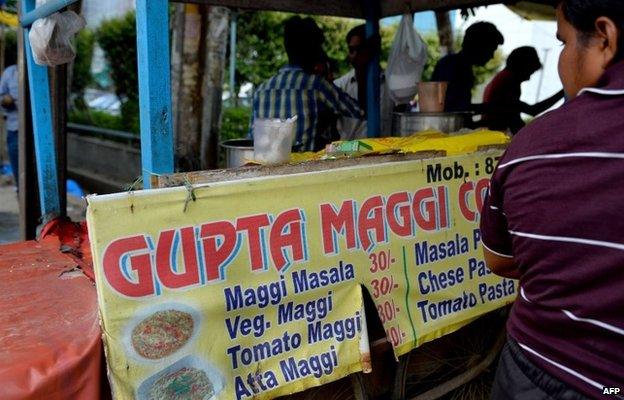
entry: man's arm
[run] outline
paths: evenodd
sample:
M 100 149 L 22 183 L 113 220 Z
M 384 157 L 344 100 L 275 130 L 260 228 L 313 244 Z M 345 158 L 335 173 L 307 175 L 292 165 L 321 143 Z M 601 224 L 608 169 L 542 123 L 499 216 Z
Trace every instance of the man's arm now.
M 0 96 L 5 96 L 3 95 L 9 94 L 8 80 L 8 76 L 6 68 L 5 70 L 0 77 Z
M 514 260 L 512 240 L 509 230 L 507 218 L 503 205 L 503 194 L 501 190 L 500 175 L 496 169 L 490 181 L 490 186 L 482 207 L 481 212 L 480 228 L 484 259 L 488 268 L 497 275 L 514 279 L 518 279 L 522 276 Z
M 490 103 L 474 103 L 470 105 L 470 109 L 466 111 L 470 111 L 478 115 L 480 114 L 493 113 L 500 110 L 501 109 L 497 107 Z
M 364 116 L 364 112 L 359 107 L 356 101 L 333 84 L 322 78 L 318 78 L 317 83 L 317 87 L 321 101 L 330 109 L 343 116 L 362 119 Z
M 515 279 L 520 279 L 521 275 L 519 271 L 516 267 L 513 257 L 508 257 L 497 254 L 487 248 L 488 247 L 483 246 L 484 259 L 487 267 L 496 275 L 508 278 Z
M 535 116 L 547 110 L 556 104 L 560 100 L 564 97 L 564 92 L 565 91 L 561 90 L 552 96 L 544 100 L 533 105 L 529 105 L 525 103 L 521 103 L 522 107 L 521 106 L 521 111 L 532 116 Z
M 5 70 L 0 78 L 0 105 L 6 109 L 12 109 L 15 105 L 15 100 L 11 97 L 9 89 L 8 81 L 9 77 L 8 74 L 8 70 Z

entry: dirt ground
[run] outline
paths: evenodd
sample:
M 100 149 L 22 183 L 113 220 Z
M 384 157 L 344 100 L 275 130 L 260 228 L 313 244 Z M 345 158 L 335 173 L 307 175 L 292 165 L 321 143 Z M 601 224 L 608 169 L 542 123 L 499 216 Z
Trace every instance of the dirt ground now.
M 7 243 L 14 242 L 19 240 L 19 207 L 16 190 L 10 178 L 0 175 L 0 243 Z
M 0 175 L 0 244 L 14 242 L 20 240 L 19 227 L 19 209 L 18 196 L 14 185 L 11 178 L 5 175 Z M 83 199 L 70 196 L 68 196 L 67 203 L 67 209 L 68 215 L 72 220 L 77 222 L 85 219 L 86 203 Z

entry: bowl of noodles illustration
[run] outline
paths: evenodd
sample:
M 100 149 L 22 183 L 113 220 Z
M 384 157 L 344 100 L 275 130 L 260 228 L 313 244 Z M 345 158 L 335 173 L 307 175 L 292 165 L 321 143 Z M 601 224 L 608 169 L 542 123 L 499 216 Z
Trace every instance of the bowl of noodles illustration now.
M 137 399 L 142 400 L 209 400 L 215 398 L 217 394 L 222 391 L 224 385 L 223 380 L 218 371 L 207 362 L 195 356 L 187 356 L 160 371 L 142 382 L 137 391 Z
M 197 334 L 201 321 L 200 314 L 190 306 L 178 303 L 163 303 L 146 309 L 137 314 L 126 328 L 123 337 L 125 345 L 131 355 L 143 361 L 159 361 L 176 353 L 190 342 Z

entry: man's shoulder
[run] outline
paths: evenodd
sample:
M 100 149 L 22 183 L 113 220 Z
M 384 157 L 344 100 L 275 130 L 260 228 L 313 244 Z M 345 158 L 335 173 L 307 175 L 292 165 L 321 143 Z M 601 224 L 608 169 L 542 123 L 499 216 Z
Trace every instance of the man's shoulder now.
M 355 78 L 355 71 L 356 70 L 352 69 L 345 74 L 341 76 L 333 81 L 334 85 L 344 90 L 350 85 Z
M 16 73 L 17 71 L 17 65 L 14 64 L 9 66 L 4 69 L 3 73 Z
M 286 73 L 288 73 L 288 71 L 282 68 L 279 72 L 272 76 L 267 79 L 260 84 L 256 90 L 257 91 L 265 91 L 270 90 L 275 86 L 275 82 L 279 79 Z
M 11 77 L 17 74 L 17 66 L 15 65 L 11 65 L 4 69 L 4 70 L 2 73 L 2 78 L 6 78 Z
M 266 90 L 266 89 L 270 84 L 271 81 L 275 79 L 278 75 L 279 74 L 276 74 L 267 79 L 258 85 L 256 91 L 261 91 Z
M 461 64 L 461 59 L 460 55 L 456 53 L 451 53 L 453 54 L 448 54 L 440 59 L 437 64 L 437 65 L 449 67 L 452 66 L 456 66 L 460 64 Z
M 508 90 L 517 86 L 515 82 L 511 73 L 505 69 L 497 73 L 487 85 L 484 94 L 484 99 L 487 95 L 500 94 L 507 94 Z
M 560 107 L 544 114 L 534 120 L 519 132 L 516 136 L 520 137 L 529 142 L 536 140 L 542 136 L 551 137 L 558 135 L 565 137 L 577 136 L 581 138 L 586 136 L 585 131 L 604 132 L 612 130 L 614 125 L 618 126 L 620 120 L 612 118 L 614 114 L 613 107 L 609 107 L 609 101 L 617 101 L 616 97 L 599 97 L 583 94 L 565 103 Z M 596 143 L 601 136 L 596 136 L 592 142 Z M 612 139 L 605 142 L 612 142 Z
M 283 68 L 275 75 L 263 82 L 256 91 L 270 91 L 283 89 L 294 90 L 317 90 L 325 88 L 330 83 L 325 79 L 318 75 L 307 73 L 301 69 L 287 68 Z
M 521 138 L 526 138 L 537 137 L 546 133 L 562 130 L 571 123 L 570 112 L 565 105 L 552 111 L 549 111 L 536 118 L 532 121 L 516 134 L 516 137 Z
M 437 76 L 436 80 L 444 80 L 443 76 L 447 81 L 451 75 L 452 76 L 456 75 L 462 67 L 462 63 L 461 58 L 458 54 L 448 54 L 439 60 L 435 68 L 434 72 L 434 76 Z
M 506 160 L 529 156 L 536 154 L 543 154 L 557 152 L 561 150 L 561 146 L 567 147 L 573 145 L 570 136 L 575 129 L 578 121 L 568 104 L 556 109 L 548 112 L 536 118 L 515 134 L 506 154 Z

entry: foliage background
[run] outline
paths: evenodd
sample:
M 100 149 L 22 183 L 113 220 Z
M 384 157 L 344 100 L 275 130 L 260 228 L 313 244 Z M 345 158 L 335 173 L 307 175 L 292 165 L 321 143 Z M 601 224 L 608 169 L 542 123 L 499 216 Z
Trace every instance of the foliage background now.
M 78 35 L 75 42 L 77 55 L 74 65 L 74 74 L 72 82 L 72 93 L 75 100 L 74 107 L 69 114 L 70 121 L 83 124 L 94 125 L 105 128 L 139 133 L 138 79 L 135 12 L 130 12 L 121 18 L 111 19 L 103 22 L 95 32 L 84 30 Z M 105 112 L 88 109 L 82 100 L 85 89 L 94 84 L 90 71 L 93 54 L 96 43 L 101 47 L 110 66 L 110 72 L 116 94 L 119 98 L 121 103 L 121 116 L 110 115 Z
M 135 13 L 129 13 L 123 17 L 106 21 L 94 32 L 83 31 L 76 40 L 77 55 L 71 92 L 80 97 L 86 87 L 95 85 L 89 72 L 95 43 L 102 48 L 110 65 L 114 90 L 121 100 L 121 118 L 85 108 L 72 110 L 70 117 L 76 122 L 88 123 L 109 128 L 135 132 L 139 132 L 138 105 L 138 82 L 136 58 L 136 40 Z M 255 87 L 272 76 L 288 61 L 283 46 L 283 21 L 295 14 L 267 11 L 263 12 L 242 12 L 238 14 L 236 88 L 236 93 L 242 83 L 250 83 Z M 338 76 L 347 72 L 350 67 L 346 59 L 347 52 L 346 35 L 349 30 L 364 21 L 359 20 L 322 16 L 312 16 L 326 36 L 325 49 L 328 55 L 338 62 Z M 224 104 L 221 137 L 221 141 L 247 135 L 250 111 L 248 107 L 234 107 L 230 104 Z M 435 31 L 421 35 L 428 46 L 428 60 L 422 77 L 425 81 L 430 79 L 435 65 L 441 56 L 438 37 Z M 399 24 L 381 26 L 381 64 L 385 69 L 390 48 Z M 475 69 L 476 80 L 478 84 L 485 82 L 499 69 L 503 61 L 503 56 L 500 50 L 486 66 Z M 230 70 L 226 68 L 224 81 L 226 91 Z M 461 37 L 456 37 L 455 50 L 460 49 Z
M 104 52 L 108 61 L 111 66 L 111 77 L 115 85 L 115 91 L 118 96 L 123 99 L 134 100 L 138 99 L 138 82 L 137 61 L 135 13 L 131 11 L 122 18 L 104 21 L 95 33 L 96 40 Z
M 276 73 L 276 71 L 288 62 L 283 45 L 283 22 L 295 14 L 288 13 L 262 12 L 243 12 L 238 15 L 237 68 L 236 82 L 251 82 L 255 87 Z M 347 51 L 346 36 L 350 29 L 364 22 L 363 21 L 343 18 L 324 16 L 312 16 L 324 33 L 326 38 L 324 48 L 329 57 L 337 61 L 339 74 L 345 74 L 350 67 L 346 59 Z M 381 26 L 382 48 L 382 66 L 384 68 L 397 25 Z
M 71 84 L 71 91 L 75 100 L 74 105 L 81 109 L 85 109 L 86 105 L 83 99 L 85 89 L 93 83 L 93 78 L 91 74 L 91 66 L 95 44 L 95 36 L 91 30 L 84 29 L 77 34 L 74 44 L 76 51 L 76 57 L 73 64 L 73 74 Z

